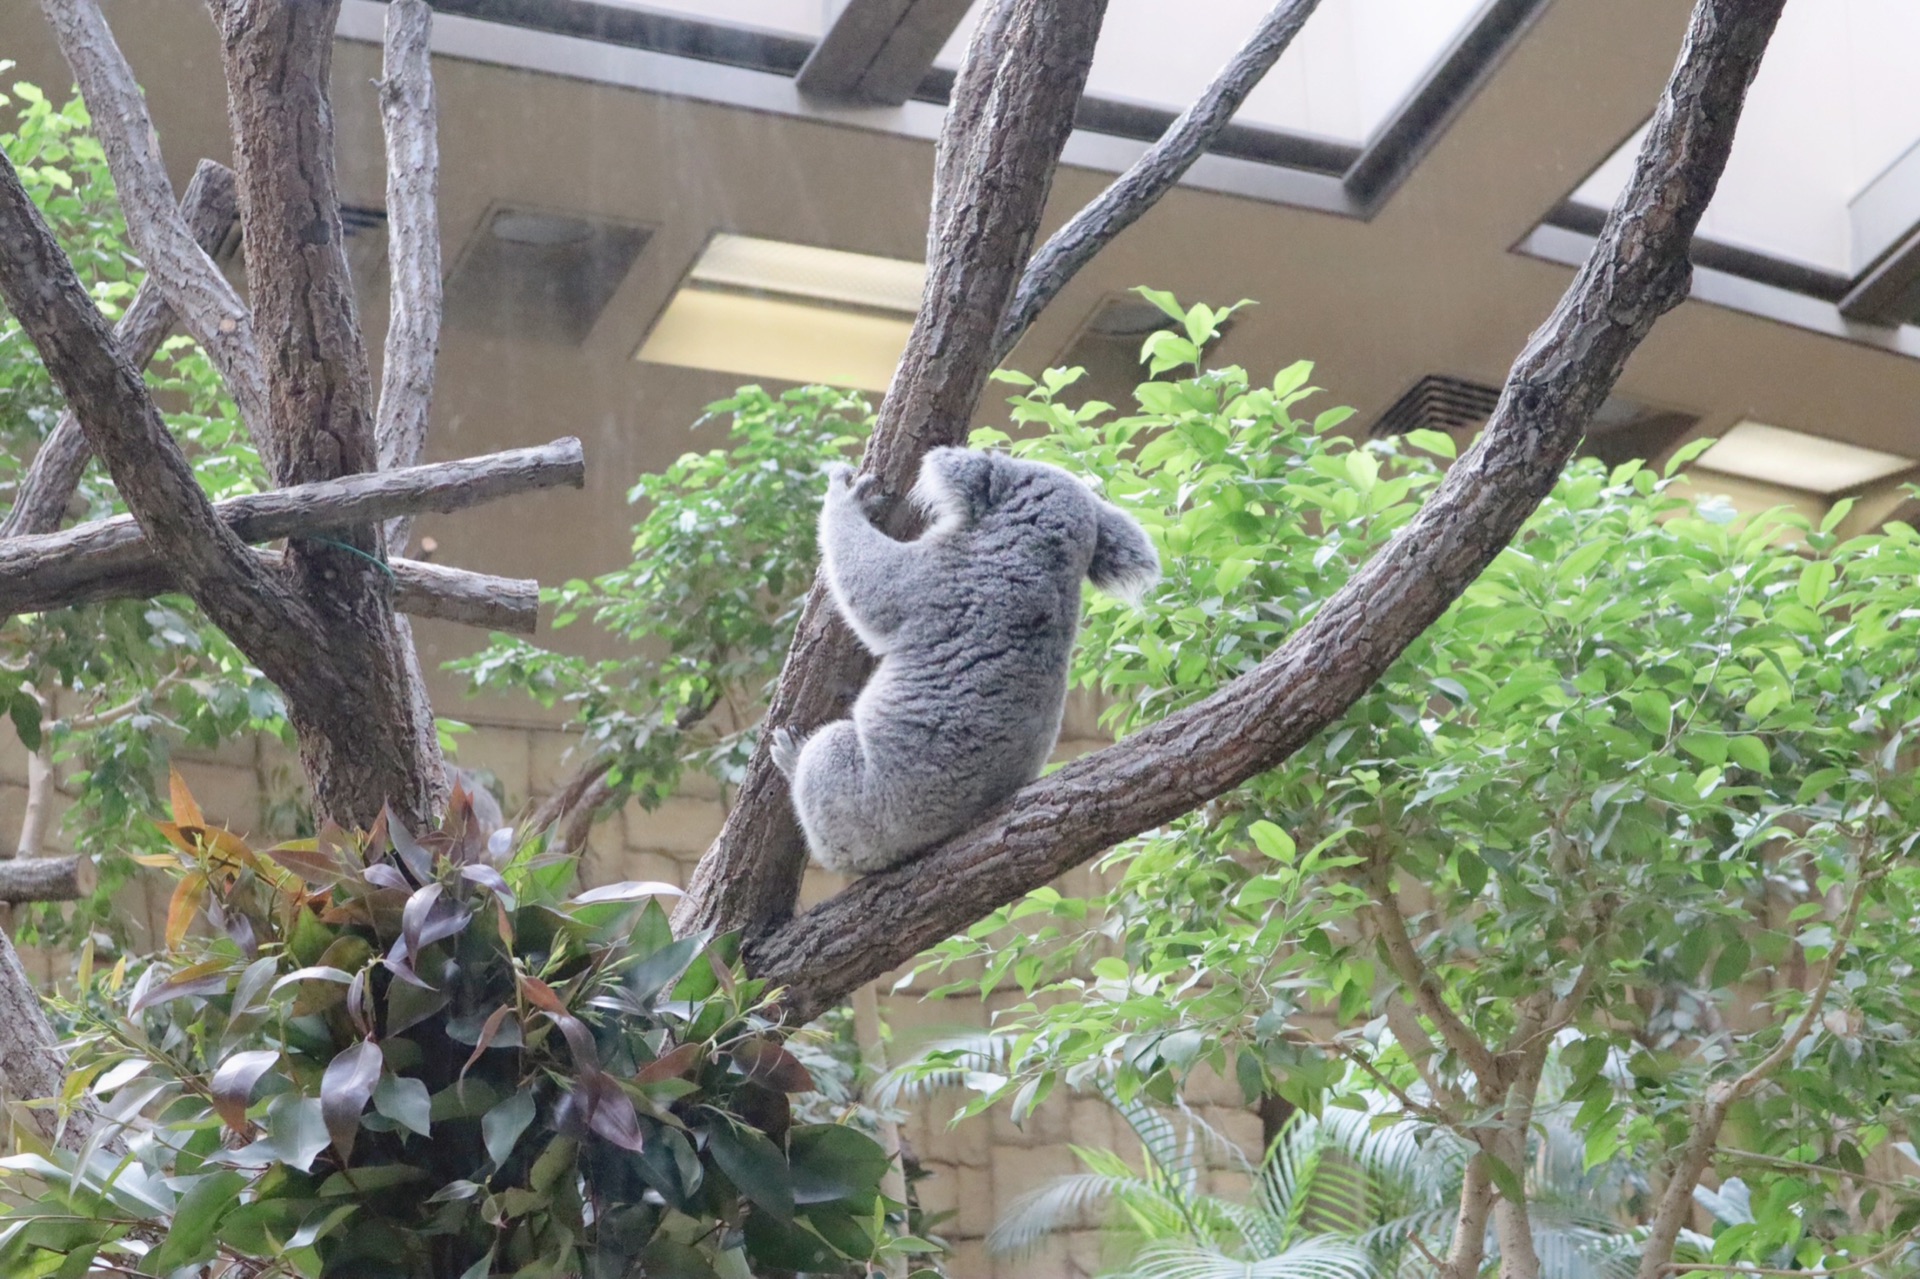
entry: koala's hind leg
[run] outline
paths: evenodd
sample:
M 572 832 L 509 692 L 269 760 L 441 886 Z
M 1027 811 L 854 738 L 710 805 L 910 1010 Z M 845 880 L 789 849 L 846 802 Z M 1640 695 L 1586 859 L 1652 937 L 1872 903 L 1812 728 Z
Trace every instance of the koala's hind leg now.
M 854 723 L 844 720 L 826 725 L 803 743 L 790 776 L 794 803 L 813 858 L 828 869 L 847 874 L 861 874 L 884 868 L 898 858 L 898 851 L 888 849 L 878 828 L 866 784 L 866 760 Z

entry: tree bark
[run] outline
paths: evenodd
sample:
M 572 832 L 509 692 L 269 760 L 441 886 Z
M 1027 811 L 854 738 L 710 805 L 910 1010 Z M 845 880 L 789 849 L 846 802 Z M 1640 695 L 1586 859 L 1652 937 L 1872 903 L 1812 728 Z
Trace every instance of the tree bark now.
M 537 631 L 540 605 L 538 581 L 531 579 L 510 579 L 422 561 L 400 559 L 387 562 L 394 610 L 408 616 L 444 621 L 484 629 L 531 635 Z M 142 599 L 173 592 L 190 593 L 186 583 L 164 564 L 153 564 L 140 571 L 93 578 L 84 587 L 44 603 L 43 607 L 70 607 L 116 599 Z M 262 570 L 277 575 L 285 573 L 285 555 L 277 551 L 250 549 Z
M 817 908 L 748 943 L 748 960 L 755 974 L 787 988 L 787 1015 L 806 1022 L 852 989 L 1118 842 L 1163 824 L 1283 762 L 1356 701 L 1499 553 L 1548 493 L 1628 357 L 1658 318 L 1685 298 L 1690 280 L 1689 245 L 1727 159 L 1744 96 L 1785 0 L 1698 0 L 1681 57 L 1652 120 L 1633 173 L 1582 271 L 1516 361 L 1482 440 L 1456 464 L 1419 514 L 1270 658 L 1219 692 L 1108 749 L 1081 757 L 1023 790 L 975 830 L 894 869 L 864 878 Z
M 889 529 L 904 534 L 912 517 L 900 499 L 911 487 L 921 458 L 930 447 L 964 443 L 971 417 L 994 364 L 993 336 L 1021 277 L 1090 66 L 1107 0 L 997 0 L 977 28 L 956 83 L 939 142 L 923 301 L 863 460 L 862 473 L 878 477 Z M 698 865 L 675 917 L 676 929 L 761 932 L 792 915 L 806 856 L 784 780 L 773 766 L 764 734 L 716 845 Z M 822 583 L 815 582 L 764 723 L 806 731 L 843 714 L 870 667 L 864 652 L 838 619 Z
M 0 901 L 10 905 L 23 903 L 79 900 L 92 888 L 91 864 L 78 857 L 37 857 L 0 860 Z
M 22 481 L 14 504 L 0 525 L 0 539 L 57 530 L 92 453 L 74 413 L 66 411 L 42 443 Z M 208 254 L 213 253 L 231 230 L 238 216 L 234 176 L 228 168 L 210 160 L 201 160 L 183 198 L 180 211 L 195 245 Z M 124 355 L 137 368 L 143 368 L 153 359 L 177 320 L 152 272 L 142 281 L 113 333 Z
M 285 537 L 329 533 L 356 523 L 363 524 L 424 511 L 447 513 L 515 494 L 564 485 L 577 488 L 584 484 L 584 460 L 579 441 L 570 437 L 545 446 L 517 449 L 465 460 L 356 475 L 213 503 L 212 511 L 240 541 L 258 543 Z M 93 587 L 103 579 L 134 577 L 150 580 L 165 567 L 132 516 L 117 516 L 59 532 L 0 540 L 0 615 L 39 611 L 102 596 Z
M 334 139 L 328 81 L 339 0 L 288 5 L 272 0 L 211 0 L 221 38 L 250 288 L 258 330 L 276 338 L 272 358 L 266 360 L 269 414 L 287 436 L 273 479 L 283 487 L 377 469 L 371 382 L 346 259 L 334 166 Z M 356 526 L 327 541 L 297 539 L 288 547 L 288 573 L 323 629 L 332 664 L 355 691 L 351 702 L 322 707 L 281 680 L 319 816 L 364 829 L 388 802 L 404 822 L 426 824 L 446 799 L 445 770 L 417 670 L 403 650 L 383 582 L 375 529 Z

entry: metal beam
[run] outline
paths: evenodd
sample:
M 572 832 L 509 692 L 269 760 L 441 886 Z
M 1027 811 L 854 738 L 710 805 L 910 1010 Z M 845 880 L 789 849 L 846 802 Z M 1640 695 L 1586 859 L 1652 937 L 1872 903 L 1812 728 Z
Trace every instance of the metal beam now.
M 1849 202 L 1848 210 L 1856 273 L 1838 305 L 1846 319 L 1894 326 L 1920 318 L 1920 145 L 1916 145 L 1887 167 Z
M 933 65 L 933 60 L 957 27 L 969 7 L 969 0 L 846 0 L 828 30 L 800 70 L 796 82 L 803 93 L 821 98 L 895 105 L 905 103 Z

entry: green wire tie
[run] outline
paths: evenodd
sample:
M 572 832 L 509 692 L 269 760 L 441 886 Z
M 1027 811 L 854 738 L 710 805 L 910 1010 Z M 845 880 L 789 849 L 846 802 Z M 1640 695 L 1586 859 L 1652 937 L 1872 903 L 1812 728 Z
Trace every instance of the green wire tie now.
M 359 557 L 372 564 L 386 575 L 390 581 L 397 581 L 397 577 L 390 565 L 381 559 L 347 543 L 325 537 L 309 536 L 305 540 L 338 549 Z

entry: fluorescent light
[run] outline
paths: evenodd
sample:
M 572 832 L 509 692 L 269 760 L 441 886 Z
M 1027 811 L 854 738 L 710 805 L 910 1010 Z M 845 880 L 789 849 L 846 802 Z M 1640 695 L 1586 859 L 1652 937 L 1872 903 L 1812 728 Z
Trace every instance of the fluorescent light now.
M 635 360 L 738 374 L 879 391 L 887 390 L 920 303 L 926 271 L 916 262 L 723 233 L 712 238 L 635 356 Z
M 725 233 L 714 236 L 690 272 L 692 283 L 913 315 L 919 307 L 926 274 L 922 263 Z
M 912 325 L 910 320 L 803 303 L 685 287 L 675 294 L 636 356 L 636 360 L 752 376 L 878 391 L 886 391 Z
M 1811 493 L 1831 494 L 1893 476 L 1917 466 L 1913 459 L 1751 421 L 1740 421 L 1696 460 L 1700 468 Z

